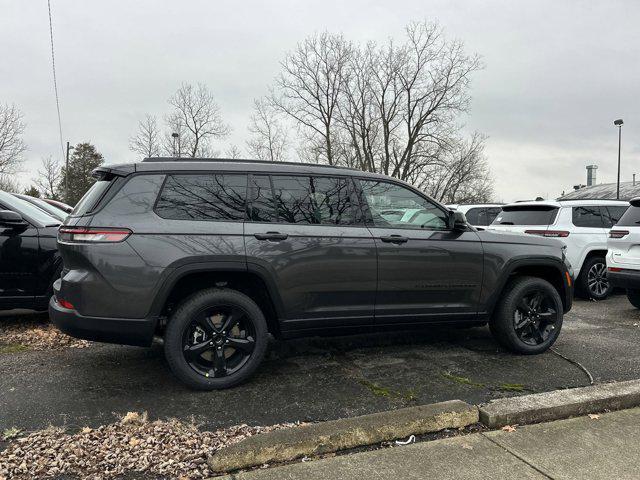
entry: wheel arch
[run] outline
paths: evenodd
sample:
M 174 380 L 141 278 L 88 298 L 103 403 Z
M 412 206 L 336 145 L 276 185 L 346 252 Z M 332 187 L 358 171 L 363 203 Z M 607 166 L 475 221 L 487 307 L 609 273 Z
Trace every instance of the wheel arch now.
M 493 314 L 499 299 L 503 296 L 509 281 L 518 276 L 530 276 L 544 279 L 551 283 L 558 292 L 561 298 L 565 312 L 571 308 L 571 298 L 573 289 L 571 285 L 568 285 L 567 278 L 566 269 L 563 263 L 559 260 L 547 258 L 541 259 L 532 259 L 527 259 L 515 260 L 506 266 L 495 290 L 493 295 L 489 301 L 488 309 L 489 317 Z
M 271 279 L 259 271 L 248 271 L 245 262 L 207 262 L 203 263 L 184 265 L 175 269 L 163 282 L 156 295 L 151 307 L 151 316 L 156 319 L 156 331 L 163 329 L 172 312 L 181 300 L 198 291 L 213 287 L 230 288 L 241 292 L 248 296 L 258 304 L 266 318 L 269 332 L 275 336 L 280 336 L 281 301 Z

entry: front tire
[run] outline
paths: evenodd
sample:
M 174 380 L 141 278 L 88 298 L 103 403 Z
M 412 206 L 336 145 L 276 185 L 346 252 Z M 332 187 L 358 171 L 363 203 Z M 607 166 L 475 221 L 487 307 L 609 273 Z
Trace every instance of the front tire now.
M 640 309 L 640 290 L 628 289 L 627 292 L 627 297 L 629 301 L 635 308 Z
M 199 390 L 211 390 L 228 388 L 242 383 L 252 375 L 264 357 L 268 341 L 266 320 L 258 305 L 249 297 L 237 291 L 229 289 L 208 289 L 193 294 L 180 305 L 170 319 L 165 332 L 165 355 L 171 369 L 178 379 L 190 387 Z
M 561 330 L 563 319 L 563 306 L 560 296 L 555 288 L 546 280 L 534 277 L 517 277 L 508 284 L 490 323 L 491 332 L 499 343 L 506 348 L 514 352 L 524 354 L 538 354 L 544 352 L 554 344 Z
M 607 272 L 605 257 L 597 256 L 593 256 L 585 261 L 582 267 L 578 280 L 578 287 L 580 295 L 587 299 L 600 300 L 604 300 L 612 293 L 613 288 L 607 278 L 606 272 Z

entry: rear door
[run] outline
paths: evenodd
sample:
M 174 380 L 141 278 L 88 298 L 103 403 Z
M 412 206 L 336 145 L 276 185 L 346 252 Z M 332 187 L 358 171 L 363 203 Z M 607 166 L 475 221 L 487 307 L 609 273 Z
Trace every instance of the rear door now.
M 595 250 L 606 250 L 606 246 L 609 227 L 605 226 L 602 209 L 608 213 L 605 207 L 601 207 L 596 205 L 571 206 L 571 221 L 574 227 L 571 232 L 569 245 L 571 251 L 567 250 L 567 255 L 570 261 L 576 270 L 576 275 L 578 275 L 588 253 Z
M 396 182 L 358 179 L 358 183 L 369 223 L 378 251 L 378 290 L 376 298 L 376 324 L 416 323 L 428 321 L 459 319 L 473 319 L 477 314 L 483 271 L 483 249 L 476 231 L 453 231 L 448 226 L 448 211 L 411 189 Z M 406 211 L 400 220 L 386 212 L 400 210 Z
M 614 231 L 622 231 L 621 237 L 608 238 L 608 246 L 610 253 L 610 258 L 612 262 L 609 266 L 613 265 L 620 268 L 626 267 L 636 269 L 640 266 L 640 207 L 630 206 L 619 219 L 612 218 L 611 221 L 616 220 Z M 608 207 L 612 215 L 619 215 L 621 210 L 619 206 L 617 210 L 610 210 L 616 207 Z
M 293 330 L 369 324 L 373 323 L 377 268 L 375 242 L 364 224 L 350 178 L 343 176 L 289 175 L 274 175 L 252 174 L 249 180 L 249 219 L 245 224 L 244 236 L 249 270 L 260 273 L 272 283 L 272 289 L 278 296 L 282 314 L 281 323 L 283 330 Z

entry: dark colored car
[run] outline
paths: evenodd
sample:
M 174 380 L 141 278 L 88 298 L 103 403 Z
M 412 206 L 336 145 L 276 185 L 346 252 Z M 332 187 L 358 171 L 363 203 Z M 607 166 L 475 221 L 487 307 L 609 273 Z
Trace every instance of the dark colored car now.
M 24 194 L 12 193 L 12 195 L 34 205 L 55 219 L 63 222 L 69 214 L 62 210 L 50 204 L 43 199 L 30 196 Z
M 164 336 L 165 354 L 174 373 L 186 384 L 199 389 L 227 388 L 242 381 L 254 372 L 265 354 L 268 334 L 283 338 L 429 326 L 434 324 L 481 325 L 489 322 L 497 341 L 513 351 L 528 354 L 545 352 L 555 341 L 572 300 L 572 272 L 558 240 L 478 231 L 466 223 L 463 214 L 452 212 L 406 183 L 385 176 L 342 168 L 313 165 L 231 160 L 185 161 L 156 158 L 139 163 L 97 168 L 93 174 L 99 179 L 60 228 L 59 247 L 66 266 L 50 303 L 50 316 L 61 330 L 84 339 L 147 346 L 155 335 Z
M 60 221 L 50 216 L 36 206 L 15 197 L 11 194 L 0 191 L 0 310 L 20 308 L 39 310 L 45 310 L 53 293 L 52 287 L 53 281 L 59 278 L 62 267 L 62 262 L 57 250 L 56 240 Z

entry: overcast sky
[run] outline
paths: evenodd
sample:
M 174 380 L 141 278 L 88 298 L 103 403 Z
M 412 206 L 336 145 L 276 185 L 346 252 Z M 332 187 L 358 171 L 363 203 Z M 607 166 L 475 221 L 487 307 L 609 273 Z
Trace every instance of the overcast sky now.
M 468 52 L 480 53 L 487 68 L 473 76 L 471 112 L 463 120 L 468 131 L 478 130 L 488 136 L 486 152 L 494 176 L 497 199 L 505 201 L 542 196 L 550 198 L 586 180 L 585 165 L 598 164 L 598 183 L 616 181 L 617 133 L 612 120 L 623 117 L 622 180 L 640 171 L 640 1 L 533 1 L 423 0 L 401 1 L 327 0 L 315 2 L 277 0 L 261 1 L 95 1 L 51 0 L 64 140 L 93 142 L 110 163 L 135 160 L 127 141 L 146 112 L 162 116 L 167 110 L 167 99 L 183 81 L 206 83 L 216 96 L 226 121 L 234 128 L 228 140 L 215 146 L 222 151 L 232 142 L 243 148 L 253 99 L 264 95 L 277 72 L 283 55 L 307 35 L 319 31 L 342 32 L 348 40 L 361 41 L 403 37 L 403 28 L 410 20 L 437 20 L 450 38 L 462 39 Z M 29 147 L 20 180 L 24 185 L 34 176 L 43 155 L 61 155 L 52 82 L 47 0 L 0 0 L 0 103 L 14 103 L 23 111 L 27 125 L 25 140 Z

